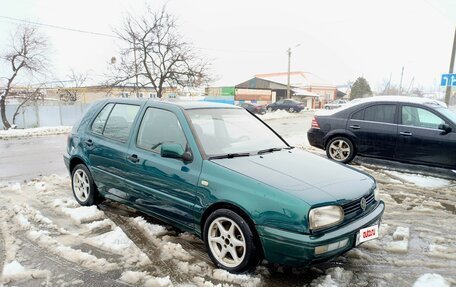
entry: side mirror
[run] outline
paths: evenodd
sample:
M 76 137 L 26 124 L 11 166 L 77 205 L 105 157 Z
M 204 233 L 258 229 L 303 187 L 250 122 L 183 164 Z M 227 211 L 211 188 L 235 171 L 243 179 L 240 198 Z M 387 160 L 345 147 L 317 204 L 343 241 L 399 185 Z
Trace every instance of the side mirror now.
M 161 145 L 161 149 L 160 153 L 162 157 L 169 158 L 181 159 L 186 162 L 192 161 L 193 157 L 190 151 L 185 151 L 183 147 L 180 144 L 172 143 L 167 142 L 169 143 L 164 143 Z
M 452 129 L 449 125 L 445 124 L 440 124 L 438 127 L 438 129 L 442 130 L 446 133 L 450 133 L 452 130 Z

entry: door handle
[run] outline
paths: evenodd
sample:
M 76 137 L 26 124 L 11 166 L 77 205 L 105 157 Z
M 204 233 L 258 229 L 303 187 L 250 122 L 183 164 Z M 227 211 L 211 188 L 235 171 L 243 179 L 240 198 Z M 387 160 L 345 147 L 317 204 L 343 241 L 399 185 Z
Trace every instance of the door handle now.
M 410 132 L 400 132 L 400 135 L 407 136 L 412 136 L 412 133 Z
M 85 139 L 85 144 L 88 146 L 93 146 L 93 141 L 90 139 L 86 140 Z
M 355 129 L 360 129 L 360 126 L 358 125 L 351 125 L 350 128 Z
M 133 154 L 129 156 L 128 157 L 127 159 L 134 163 L 140 162 L 139 161 L 139 159 L 137 155 L 135 154 Z

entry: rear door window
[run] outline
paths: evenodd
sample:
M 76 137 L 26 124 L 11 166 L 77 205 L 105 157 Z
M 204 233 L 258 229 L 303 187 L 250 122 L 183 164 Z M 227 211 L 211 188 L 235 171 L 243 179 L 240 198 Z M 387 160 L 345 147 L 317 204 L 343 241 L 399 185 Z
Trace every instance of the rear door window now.
M 363 120 L 364 118 L 364 109 L 361 110 L 353 113 L 351 117 L 352 120 Z
M 392 104 L 384 104 L 380 105 L 376 105 L 368 107 L 364 110 L 364 120 L 367 121 L 377 122 L 388 123 L 395 123 L 396 107 L 396 105 Z
M 131 127 L 139 110 L 140 107 L 136 105 L 124 104 L 116 104 L 112 110 L 106 123 L 103 133 L 103 135 L 109 138 L 123 142 L 127 142 L 130 133 Z

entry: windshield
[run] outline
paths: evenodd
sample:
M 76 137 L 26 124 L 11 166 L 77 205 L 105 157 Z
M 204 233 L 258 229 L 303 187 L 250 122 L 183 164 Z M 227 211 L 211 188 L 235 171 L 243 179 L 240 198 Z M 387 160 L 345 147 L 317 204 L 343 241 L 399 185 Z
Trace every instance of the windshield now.
M 450 110 L 446 108 L 438 108 L 437 110 L 446 117 L 451 120 L 453 125 L 456 125 L 456 114 L 455 112 Z
M 272 148 L 284 148 L 288 147 L 284 142 L 259 120 L 243 109 L 229 109 L 198 109 L 186 110 L 188 114 L 205 153 L 210 157 L 212 156 L 239 153 L 256 153 L 262 150 Z

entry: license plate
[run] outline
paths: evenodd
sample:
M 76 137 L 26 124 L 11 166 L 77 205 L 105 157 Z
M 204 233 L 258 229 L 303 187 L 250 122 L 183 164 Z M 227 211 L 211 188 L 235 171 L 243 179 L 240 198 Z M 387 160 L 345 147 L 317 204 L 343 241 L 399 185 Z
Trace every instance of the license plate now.
M 356 246 L 364 242 L 374 239 L 378 238 L 379 234 L 378 232 L 379 226 L 378 224 L 365 228 L 361 229 L 357 234 L 356 239 Z

